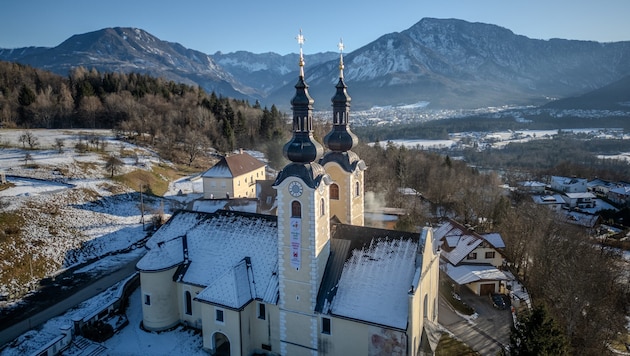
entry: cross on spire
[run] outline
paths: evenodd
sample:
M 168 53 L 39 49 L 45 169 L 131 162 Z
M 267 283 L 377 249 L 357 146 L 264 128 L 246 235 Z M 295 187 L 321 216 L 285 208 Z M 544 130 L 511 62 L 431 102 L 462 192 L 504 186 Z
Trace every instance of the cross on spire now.
M 340 38 L 340 41 L 337 46 L 339 50 L 340 54 L 340 61 L 339 66 L 340 74 L 340 78 L 343 78 L 343 71 L 344 67 L 343 60 L 343 53 L 344 47 L 343 40 L 344 39 Z
M 300 49 L 300 57 L 299 61 L 300 71 L 300 76 L 304 78 L 304 64 L 305 64 L 303 56 L 303 45 L 305 41 L 305 39 L 302 33 L 302 29 L 300 29 L 296 39 L 299 45 Z

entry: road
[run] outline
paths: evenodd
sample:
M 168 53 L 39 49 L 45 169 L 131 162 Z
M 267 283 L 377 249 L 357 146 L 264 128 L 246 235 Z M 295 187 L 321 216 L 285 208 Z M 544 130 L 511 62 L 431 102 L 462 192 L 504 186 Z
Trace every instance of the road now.
M 100 277 L 59 302 L 1 331 L 0 332 L 0 346 L 13 340 L 25 332 L 40 325 L 50 319 L 63 313 L 69 309 L 94 296 L 118 282 L 126 278 L 135 272 L 135 265 L 141 257 L 140 256 L 120 265 L 119 269 L 114 270 Z
M 440 295 L 439 302 L 439 323 L 464 343 L 482 355 L 498 355 L 505 345 L 509 344 L 509 336 L 512 323 L 511 313 L 507 310 L 497 310 L 492 307 L 487 297 L 474 296 L 473 294 L 464 292 L 461 299 L 473 307 L 479 316 L 474 320 L 470 321 L 463 318 L 455 312 L 449 304 Z

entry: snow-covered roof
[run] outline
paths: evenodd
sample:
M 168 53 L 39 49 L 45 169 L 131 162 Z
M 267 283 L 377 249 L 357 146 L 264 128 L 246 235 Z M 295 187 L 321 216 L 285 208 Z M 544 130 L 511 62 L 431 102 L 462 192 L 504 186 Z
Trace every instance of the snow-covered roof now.
M 219 210 L 225 210 L 245 212 L 252 213 L 256 213 L 258 209 L 258 201 L 254 198 L 237 198 L 235 199 L 207 199 L 197 200 L 193 202 L 191 210 L 202 212 L 213 213 Z
M 204 173 L 203 173 L 202 177 L 207 178 L 233 178 L 250 172 L 265 166 L 265 164 L 245 152 L 241 153 L 222 157 L 220 161 Z
M 595 198 L 595 195 L 589 192 L 579 192 L 575 193 L 565 193 L 566 196 L 571 199 L 580 199 Z
M 179 282 L 206 287 L 196 298 L 201 301 L 222 305 L 233 308 L 240 308 L 251 299 L 258 298 L 273 304 L 277 302 L 278 280 L 272 276 L 277 272 L 278 257 L 277 238 L 277 218 L 272 216 L 220 210 L 215 213 L 179 211 L 147 241 L 148 253 L 137 263 L 137 268 L 143 272 L 160 271 L 171 266 L 176 262 L 184 266 L 176 277 Z M 187 246 L 188 261 L 184 260 L 183 246 Z M 164 256 L 171 257 L 167 261 Z
M 504 242 L 500 233 L 488 233 L 486 234 L 481 234 L 482 237 L 491 245 L 495 248 L 504 248 L 506 247 Z
M 518 185 L 525 187 L 545 187 L 546 185 L 546 184 L 541 182 L 535 181 L 523 181 L 518 183 Z
M 441 256 L 452 264 L 457 265 L 481 244 L 485 241 L 494 248 L 504 248 L 505 244 L 500 234 L 496 233 L 483 234 L 479 234 L 469 229 L 454 221 L 449 219 L 434 231 L 433 235 L 436 241 L 443 245 Z
M 485 280 L 489 281 L 504 280 L 509 280 L 509 277 L 495 267 L 490 265 L 481 265 L 467 264 L 456 266 L 450 264 L 446 264 L 446 274 L 458 284 L 462 285 Z
M 534 195 L 532 196 L 532 200 L 537 204 L 564 204 L 565 202 L 561 195 L 557 194 L 553 194 L 555 195 Z
M 420 234 L 339 224 L 334 224 L 332 229 L 331 256 L 326 267 L 326 271 L 318 294 L 316 310 L 323 313 L 406 330 L 408 319 L 408 299 L 411 287 L 418 284 L 414 279 L 420 278 L 418 270 L 422 263 Z
M 338 288 L 330 309 L 333 314 L 385 325 L 402 329 L 406 328 L 408 319 L 408 292 L 411 285 L 416 271 L 415 261 L 418 250 L 418 243 L 410 240 L 379 240 L 364 249 L 353 251 L 351 258 L 346 261 L 338 284 Z
M 610 190 L 610 192 L 621 195 L 630 195 L 630 186 L 620 186 L 622 187 L 617 187 Z

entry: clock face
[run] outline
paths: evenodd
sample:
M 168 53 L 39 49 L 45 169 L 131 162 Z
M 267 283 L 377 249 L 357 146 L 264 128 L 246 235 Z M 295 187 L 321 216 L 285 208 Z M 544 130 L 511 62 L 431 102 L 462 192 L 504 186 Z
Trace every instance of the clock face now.
M 290 194 L 295 197 L 298 197 L 302 195 L 303 189 L 302 185 L 298 182 L 296 181 L 294 181 L 289 184 L 288 189 Z

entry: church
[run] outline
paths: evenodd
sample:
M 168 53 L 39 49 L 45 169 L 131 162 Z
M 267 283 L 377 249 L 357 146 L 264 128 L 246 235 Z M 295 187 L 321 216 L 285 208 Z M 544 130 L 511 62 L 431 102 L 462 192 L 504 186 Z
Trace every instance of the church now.
M 284 155 L 290 161 L 277 175 L 274 186 L 277 191 L 277 215 L 270 215 L 220 210 L 213 213 L 180 210 L 147 241 L 148 252 L 136 265 L 140 274 L 144 329 L 152 331 L 166 330 L 182 324 L 200 330 L 204 349 L 214 355 L 424 355 L 435 351 L 438 306 L 439 250 L 428 227 L 416 233 L 364 227 L 364 176 L 367 166 L 352 149 L 359 141 L 349 127 L 350 101 L 343 75 L 343 52 L 340 51 L 339 79 L 332 100 L 333 114 L 331 131 L 323 138 L 327 150 L 313 138 L 313 102 L 304 78 L 303 39 L 300 33 L 300 73 L 291 102 L 293 114 L 292 138 L 284 147 Z

